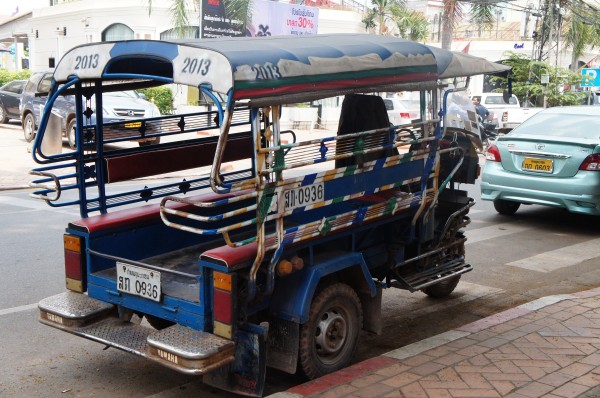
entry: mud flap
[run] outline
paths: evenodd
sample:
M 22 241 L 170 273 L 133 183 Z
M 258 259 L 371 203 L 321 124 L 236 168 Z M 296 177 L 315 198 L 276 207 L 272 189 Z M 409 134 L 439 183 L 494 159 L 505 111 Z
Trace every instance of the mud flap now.
M 277 369 L 284 371 L 290 374 L 296 373 L 298 361 L 298 353 L 300 326 L 298 323 L 286 320 L 276 318 L 271 320 L 269 324 L 268 347 L 267 360 L 268 366 Z
M 266 366 L 266 347 L 267 333 L 266 329 L 260 326 L 250 324 L 246 324 L 237 329 L 235 340 L 235 358 L 233 362 L 214 371 L 203 376 L 203 382 L 207 384 L 223 390 L 246 396 L 258 397 L 262 397 L 265 384 Z

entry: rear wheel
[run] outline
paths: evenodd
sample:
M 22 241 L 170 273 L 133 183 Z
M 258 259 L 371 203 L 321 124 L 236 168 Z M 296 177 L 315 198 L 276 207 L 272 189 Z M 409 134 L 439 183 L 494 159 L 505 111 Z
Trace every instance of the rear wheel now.
M 299 347 L 299 360 L 301 370 L 310 380 L 340 369 L 346 367 L 352 359 L 355 352 L 362 324 L 362 309 L 360 301 L 353 289 L 346 284 L 338 283 L 330 286 L 318 293 L 312 302 L 308 321 L 301 327 Z
M 520 206 L 519 202 L 508 201 L 506 200 L 498 199 L 493 202 L 495 208 L 498 213 L 504 215 L 514 215 Z
M 27 142 L 31 142 L 35 136 L 35 123 L 33 115 L 29 112 L 25 117 L 23 123 L 23 125 L 24 137 Z
M 76 119 L 74 118 L 68 122 L 66 133 L 67 131 L 67 138 L 69 146 L 72 150 L 76 148 Z
M 9 119 L 3 105 L 0 105 L 0 123 L 2 124 L 7 123 Z

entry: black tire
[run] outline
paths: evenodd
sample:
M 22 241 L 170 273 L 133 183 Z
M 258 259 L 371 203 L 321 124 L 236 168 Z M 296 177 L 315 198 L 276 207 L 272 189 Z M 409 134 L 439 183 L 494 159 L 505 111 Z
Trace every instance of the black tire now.
M 494 207 L 496 211 L 500 214 L 505 215 L 514 215 L 519 208 L 521 203 L 517 202 L 516 202 L 498 199 L 493 201 Z
M 8 122 L 9 118 L 8 117 L 5 109 L 3 105 L 0 104 L 0 124 L 4 124 Z
M 149 315 L 145 315 L 146 319 L 150 325 L 154 328 L 158 330 L 161 330 L 171 326 L 175 324 L 174 323 L 170 321 L 164 319 Z
M 362 308 L 359 298 L 352 288 L 345 284 L 338 283 L 332 285 L 321 291 L 315 297 L 311 305 L 308 321 L 301 326 L 299 346 L 299 363 L 301 372 L 310 380 L 346 367 L 351 361 L 354 355 L 362 326 Z
M 35 121 L 33 116 L 31 113 L 27 113 L 23 121 L 23 125 L 24 137 L 27 142 L 31 142 L 34 138 L 36 133 L 35 126 Z
M 431 298 L 443 298 L 448 296 L 454 291 L 460 280 L 461 276 L 460 275 L 450 278 L 449 278 L 434 285 L 429 286 L 421 290 Z
M 76 149 L 76 119 L 74 118 L 68 122 L 66 130 L 66 133 L 69 147 L 72 149 Z

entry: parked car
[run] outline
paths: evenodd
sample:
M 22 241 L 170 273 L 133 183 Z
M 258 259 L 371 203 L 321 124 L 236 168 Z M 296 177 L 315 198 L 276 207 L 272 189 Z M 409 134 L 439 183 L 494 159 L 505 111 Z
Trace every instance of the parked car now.
M 407 108 L 403 105 L 399 99 L 395 98 L 383 98 L 388 115 L 389 120 L 392 124 L 396 125 L 411 124 L 411 119 L 410 114 Z
M 0 87 L 0 123 L 5 124 L 11 119 L 20 119 L 19 107 L 24 86 L 25 86 L 26 80 L 14 80 Z
M 508 134 L 498 137 L 495 143 L 487 149 L 481 184 L 481 199 L 493 201 L 495 209 L 501 214 L 513 215 L 522 204 L 536 204 L 566 208 L 570 212 L 594 215 L 600 215 L 600 107 L 585 106 L 551 108 L 541 111 L 527 120 Z
M 23 91 L 20 110 L 20 115 L 23 125 L 24 137 L 27 142 L 32 141 L 35 136 L 47 98 L 47 94 L 50 89 L 53 74 L 53 70 L 47 70 L 40 72 L 34 73 L 27 82 Z M 155 117 L 160 116 L 160 112 L 156 106 L 145 99 L 135 91 L 121 91 L 105 94 L 103 104 L 103 121 L 107 123 L 133 119 Z M 62 127 L 63 135 L 67 140 L 71 148 L 75 148 L 75 103 L 74 96 L 58 97 L 53 106 L 54 112 L 60 116 Z M 139 140 L 140 145 L 150 143 L 158 143 L 159 137 Z M 95 115 L 93 114 L 90 121 L 91 124 L 95 123 Z

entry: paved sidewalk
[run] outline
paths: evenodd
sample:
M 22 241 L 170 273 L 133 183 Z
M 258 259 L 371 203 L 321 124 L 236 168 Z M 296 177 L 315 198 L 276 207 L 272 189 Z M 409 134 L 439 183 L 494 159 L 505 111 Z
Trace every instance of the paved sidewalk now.
M 0 191 L 5 190 L 27 188 L 33 177 L 29 174 L 29 170 L 36 166 L 31 154 L 28 150 L 30 144 L 25 141 L 21 125 L 11 121 L 11 124 L 0 124 Z
M 385 398 L 507 397 L 515 398 L 536 397 L 600 397 L 600 288 L 575 294 L 545 297 L 399 349 L 274 395 L 269 398 L 289 398 L 312 397 L 335 398 L 346 397 Z

